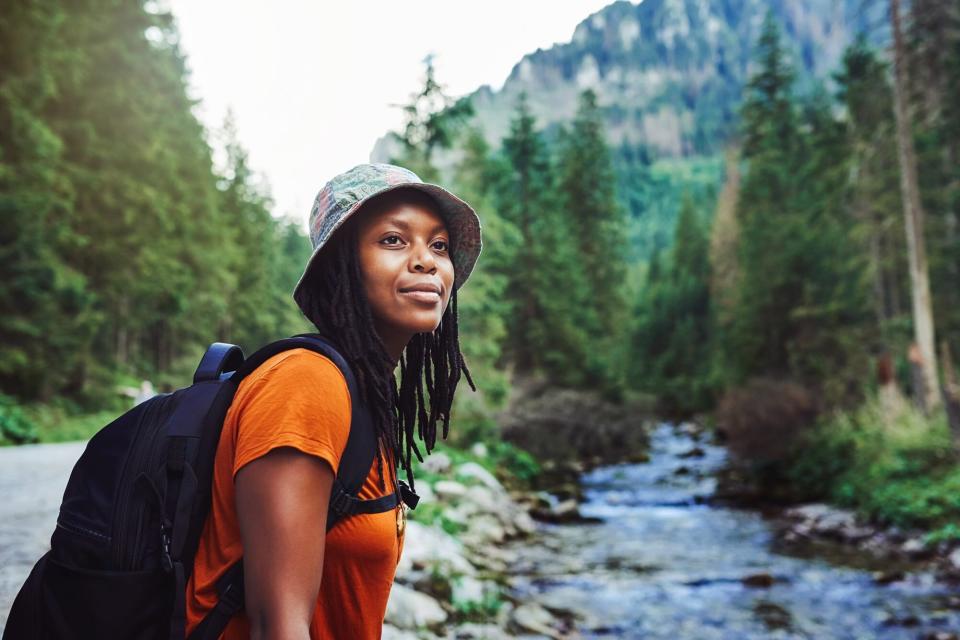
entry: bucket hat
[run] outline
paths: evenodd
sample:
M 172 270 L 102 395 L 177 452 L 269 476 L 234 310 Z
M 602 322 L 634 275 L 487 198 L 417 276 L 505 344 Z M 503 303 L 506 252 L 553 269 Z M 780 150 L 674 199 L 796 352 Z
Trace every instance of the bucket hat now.
M 433 198 L 449 232 L 451 257 L 454 267 L 454 289 L 459 289 L 467 280 L 479 256 L 481 249 L 481 230 L 479 218 L 470 205 L 440 186 L 424 182 L 410 170 L 392 164 L 379 163 L 358 165 L 328 181 L 316 196 L 310 215 L 309 228 L 313 252 L 292 294 L 302 309 L 302 291 L 310 271 L 323 248 L 338 229 L 371 198 L 401 187 L 413 188 L 425 193 Z

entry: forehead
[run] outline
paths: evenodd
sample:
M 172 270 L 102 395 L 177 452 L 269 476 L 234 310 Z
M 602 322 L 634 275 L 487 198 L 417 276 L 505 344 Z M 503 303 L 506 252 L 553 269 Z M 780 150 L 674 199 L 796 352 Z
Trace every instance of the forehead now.
M 358 225 L 361 233 L 379 227 L 392 225 L 431 233 L 446 232 L 446 226 L 443 218 L 430 203 L 401 200 L 380 202 L 378 206 L 366 207 L 358 213 Z

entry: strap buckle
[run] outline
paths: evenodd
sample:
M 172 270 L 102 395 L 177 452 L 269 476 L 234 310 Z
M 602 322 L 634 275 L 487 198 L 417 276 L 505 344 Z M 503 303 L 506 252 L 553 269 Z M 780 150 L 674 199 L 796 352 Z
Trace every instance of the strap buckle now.
M 400 480 L 399 483 L 400 496 L 402 500 L 411 510 L 415 509 L 419 502 L 420 496 L 413 491 L 404 481 Z
M 358 499 L 348 494 L 344 489 L 342 485 L 339 481 L 335 481 L 330 501 L 331 507 L 337 512 L 344 515 L 351 515 L 355 513 L 357 508 Z

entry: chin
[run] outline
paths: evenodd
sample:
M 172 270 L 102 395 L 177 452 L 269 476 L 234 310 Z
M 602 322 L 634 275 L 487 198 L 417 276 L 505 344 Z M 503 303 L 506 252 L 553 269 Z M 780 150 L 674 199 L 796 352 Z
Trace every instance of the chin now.
M 406 329 L 411 333 L 432 333 L 440 324 L 441 317 L 431 317 L 429 318 L 407 318 L 404 324 Z

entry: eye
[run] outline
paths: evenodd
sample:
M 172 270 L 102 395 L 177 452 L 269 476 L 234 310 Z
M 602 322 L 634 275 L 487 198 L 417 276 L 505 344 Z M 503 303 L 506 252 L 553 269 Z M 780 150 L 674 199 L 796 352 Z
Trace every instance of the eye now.
M 436 240 L 432 245 L 436 250 L 441 251 L 447 251 L 449 247 L 447 240 Z
M 382 244 L 390 245 L 391 246 L 395 246 L 402 242 L 402 238 L 398 235 L 392 234 L 378 241 Z

